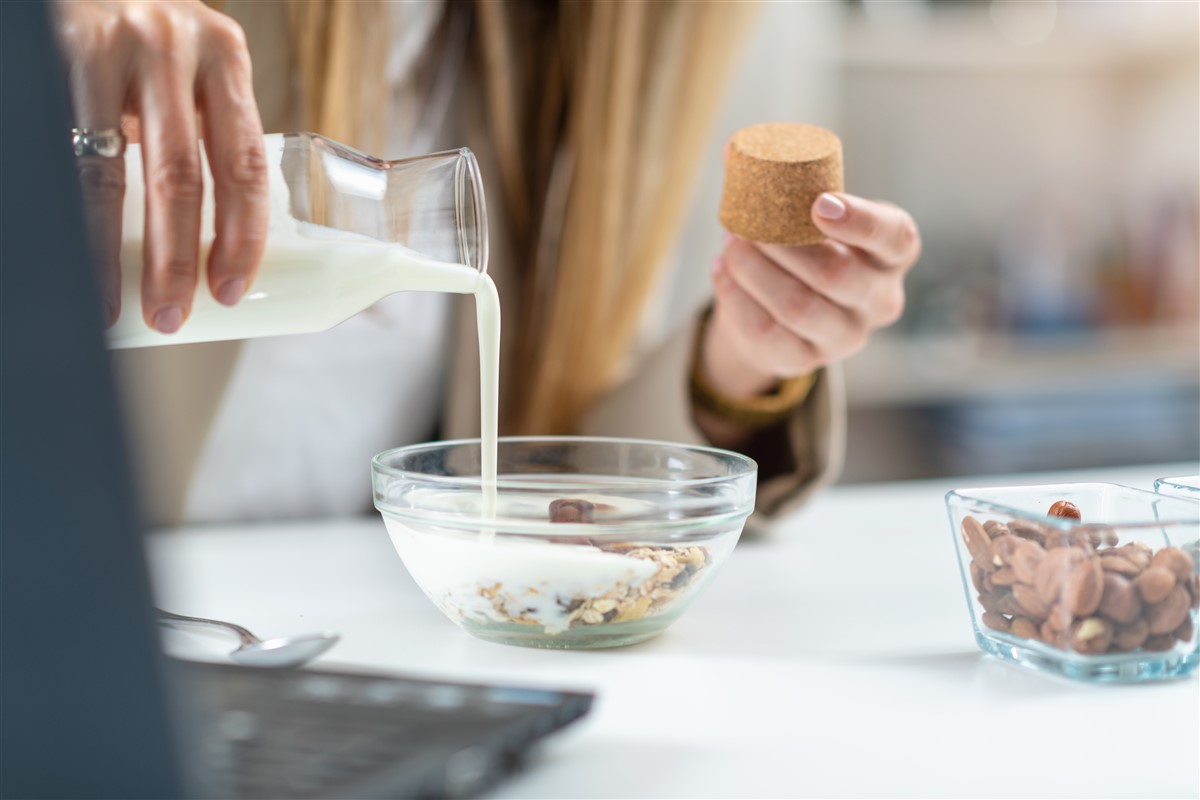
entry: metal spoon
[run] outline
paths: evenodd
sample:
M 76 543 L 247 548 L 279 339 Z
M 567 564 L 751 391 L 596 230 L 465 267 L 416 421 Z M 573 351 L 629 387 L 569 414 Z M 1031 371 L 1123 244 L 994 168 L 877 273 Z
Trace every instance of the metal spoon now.
M 241 645 L 229 654 L 231 660 L 242 665 L 269 668 L 287 668 L 299 666 L 315 658 L 329 649 L 340 639 L 339 635 L 331 633 L 319 633 L 262 640 L 243 627 L 230 622 L 180 615 L 158 609 L 159 620 L 165 624 L 187 623 L 218 627 L 234 632 L 241 639 Z

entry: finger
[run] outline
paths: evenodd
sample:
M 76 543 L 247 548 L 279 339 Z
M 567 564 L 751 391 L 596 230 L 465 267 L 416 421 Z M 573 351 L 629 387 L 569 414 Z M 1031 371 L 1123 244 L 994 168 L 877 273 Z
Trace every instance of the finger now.
M 268 172 L 262 135 L 263 131 L 253 93 L 249 55 L 241 29 L 228 17 L 216 15 L 219 19 L 208 35 L 209 41 L 205 50 L 212 58 L 201 63 L 197 79 L 197 87 L 203 119 L 205 147 L 214 181 L 215 215 L 215 238 L 208 259 L 208 283 L 213 296 L 224 305 L 233 305 L 239 301 L 253 280 L 264 250 L 269 216 Z
M 839 242 L 828 241 L 812 245 L 795 246 L 759 243 L 749 243 L 771 261 L 793 276 L 839 305 L 849 309 L 866 310 L 876 285 L 884 277 L 877 268 L 867 262 L 868 258 L 864 253 Z
M 863 251 L 834 241 L 814 245 L 793 246 L 753 243 L 766 257 L 819 293 L 841 306 L 854 311 L 878 325 L 890 324 L 899 318 L 904 306 L 903 281 L 897 273 L 879 268 L 875 260 Z
M 821 356 L 827 358 L 861 346 L 857 332 L 865 327 L 858 315 L 823 296 L 769 259 L 748 241 L 735 239 L 726 250 L 725 260 L 730 277 L 771 316 L 777 324 L 811 344 Z
M 812 344 L 785 328 L 729 275 L 728 263 L 713 272 L 713 282 L 716 299 L 715 313 L 717 317 L 727 316 L 732 323 L 725 328 L 739 331 L 748 350 L 759 367 L 782 379 L 808 373 L 822 365 L 821 355 Z
M 106 325 L 110 326 L 116 322 L 121 310 L 121 276 L 120 253 L 122 234 L 122 208 L 125 186 L 124 157 L 106 158 L 93 156 L 79 159 L 77 166 L 81 185 L 86 227 L 93 263 L 97 269 Z
M 85 156 L 77 160 L 87 231 L 93 262 L 98 274 L 106 322 L 110 326 L 116 321 L 121 309 L 121 289 L 120 249 L 122 234 L 122 215 L 125 184 L 125 163 L 123 157 L 110 158 L 95 156 Z M 125 65 L 119 59 L 84 57 L 71 62 L 69 81 L 76 126 L 98 130 L 119 128 L 125 93 Z M 105 48 L 96 52 L 108 52 L 110 48 Z
M 812 218 L 815 225 L 830 238 L 861 249 L 872 255 L 884 267 L 894 269 L 906 269 L 916 262 L 920 249 L 920 239 L 916 224 L 908 213 L 891 204 L 867 200 L 843 193 L 822 193 L 813 205 Z
M 184 323 L 190 311 L 197 281 L 201 202 L 203 190 L 195 120 L 194 69 L 185 61 L 168 59 L 157 60 L 144 71 L 140 92 L 142 149 L 146 189 L 144 268 L 142 285 L 143 315 L 148 325 L 164 333 L 173 333 Z

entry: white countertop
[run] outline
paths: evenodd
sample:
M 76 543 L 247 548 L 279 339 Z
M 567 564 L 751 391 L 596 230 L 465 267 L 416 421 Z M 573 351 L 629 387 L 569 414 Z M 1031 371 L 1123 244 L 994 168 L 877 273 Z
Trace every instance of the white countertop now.
M 565 652 L 508 647 L 475 640 L 445 618 L 410 579 L 377 518 L 179 530 L 152 535 L 149 551 L 160 605 L 175 612 L 234 620 L 265 637 L 332 629 L 344 638 L 318 665 L 399 672 L 429 677 L 589 688 L 599 695 L 591 715 L 541 748 L 526 770 L 496 789 L 494 797 L 892 796 L 897 797 L 1197 797 L 1200 793 L 1200 694 L 1198 678 L 1146 685 L 1086 685 L 1028 671 L 981 654 L 973 639 L 942 497 L 950 487 L 1102 479 L 1150 490 L 1155 477 L 1196 473 L 1197 465 L 1177 464 L 1052 475 L 870 485 L 832 489 L 761 537 L 744 541 L 689 612 L 657 640 L 615 651 Z M 176 633 L 169 638 L 173 652 L 212 659 L 229 649 L 229 640 Z

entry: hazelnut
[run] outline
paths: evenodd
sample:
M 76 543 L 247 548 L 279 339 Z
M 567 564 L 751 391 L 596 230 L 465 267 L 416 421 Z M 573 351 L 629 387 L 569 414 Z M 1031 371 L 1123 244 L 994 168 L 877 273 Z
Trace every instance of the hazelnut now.
M 1078 520 L 1082 519 L 1081 512 L 1075 504 L 1069 501 L 1063 500 L 1059 500 L 1051 505 L 1047 512 L 1047 516 L 1054 517 Z
M 588 500 L 573 498 L 560 498 L 551 502 L 549 506 L 549 522 L 554 523 L 593 523 L 595 505 Z

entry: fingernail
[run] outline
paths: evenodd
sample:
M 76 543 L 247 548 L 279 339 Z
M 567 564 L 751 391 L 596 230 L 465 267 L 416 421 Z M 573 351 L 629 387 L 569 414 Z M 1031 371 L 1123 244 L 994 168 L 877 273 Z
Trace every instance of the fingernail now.
M 246 280 L 243 278 L 237 278 L 227 281 L 221 285 L 217 292 L 217 298 L 219 302 L 227 306 L 233 306 L 241 299 L 245 292 L 246 288 Z
M 715 276 L 721 269 L 723 262 L 722 258 L 718 257 L 713 259 L 712 265 L 712 272 Z
M 175 332 L 182 326 L 184 319 L 184 313 L 182 307 L 175 305 L 171 305 L 163 308 L 156 312 L 153 319 L 153 325 L 155 329 L 162 333 L 170 334 Z
M 839 198 L 829 193 L 823 193 L 818 198 L 815 204 L 815 210 L 818 215 L 824 218 L 832 220 L 840 219 L 845 215 L 846 207 L 843 201 Z
M 723 245 L 727 246 L 733 241 L 734 237 L 730 232 L 726 231 L 723 235 Z

